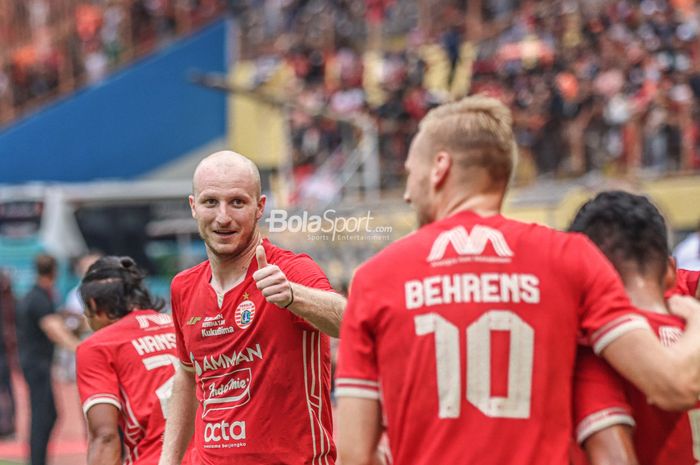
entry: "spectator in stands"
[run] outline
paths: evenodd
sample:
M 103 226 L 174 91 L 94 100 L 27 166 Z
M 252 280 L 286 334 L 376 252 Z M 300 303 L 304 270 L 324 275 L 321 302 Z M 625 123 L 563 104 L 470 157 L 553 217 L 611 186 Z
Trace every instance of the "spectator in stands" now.
M 74 352 L 80 342 L 65 326 L 63 320 L 56 312 L 55 284 L 57 276 L 57 263 L 54 257 L 42 253 L 34 259 L 37 276 L 36 284 L 17 305 L 17 325 L 20 362 L 29 390 L 29 397 L 31 409 L 30 446 L 30 465 L 46 465 L 47 448 L 52 429 L 57 419 L 57 415 L 52 387 L 51 368 L 55 343 Z

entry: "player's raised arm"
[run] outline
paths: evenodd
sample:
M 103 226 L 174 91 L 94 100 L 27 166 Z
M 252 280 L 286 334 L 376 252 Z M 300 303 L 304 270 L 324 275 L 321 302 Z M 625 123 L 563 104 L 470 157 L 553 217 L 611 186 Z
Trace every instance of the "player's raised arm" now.
M 302 318 L 319 330 L 333 337 L 338 337 L 343 313 L 346 305 L 346 299 L 341 295 L 331 291 L 312 288 L 289 280 L 285 274 L 278 266 L 268 263 L 263 245 L 256 248 L 256 258 L 258 265 L 258 269 L 253 275 L 256 285 L 268 302 L 287 309 L 296 315 Z
M 118 428 L 119 411 L 114 405 L 102 403 L 95 405 L 89 409 L 86 415 L 88 428 L 88 465 L 117 465 L 121 464 L 121 445 Z
M 188 447 L 194 431 L 194 421 L 197 408 L 197 400 L 195 392 L 194 374 L 181 367 L 176 371 L 171 398 L 169 402 L 168 416 L 166 423 L 162 453 L 160 458 L 159 465 L 179 465 Z

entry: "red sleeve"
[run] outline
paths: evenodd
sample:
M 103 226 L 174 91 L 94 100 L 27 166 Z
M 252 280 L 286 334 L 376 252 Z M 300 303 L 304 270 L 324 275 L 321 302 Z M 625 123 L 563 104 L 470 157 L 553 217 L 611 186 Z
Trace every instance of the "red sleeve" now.
M 77 384 L 84 415 L 93 405 L 104 403 L 113 405 L 121 410 L 122 406 L 119 395 L 119 383 L 116 372 L 113 368 L 112 358 L 106 346 L 83 343 L 77 348 L 76 359 Z
M 608 260 L 592 242 L 578 233 L 568 245 L 571 253 L 566 255 L 571 259 L 565 263 L 569 267 L 568 276 L 575 276 L 575 284 L 581 297 L 579 308 L 579 326 L 582 331 L 585 343 L 592 346 L 594 350 L 598 354 L 614 340 L 629 331 L 639 329 L 651 330 L 647 321 L 631 304 L 618 274 Z
M 673 295 L 682 295 L 695 296 L 697 291 L 699 280 L 700 282 L 700 271 L 687 270 L 683 269 L 676 269 L 676 279 L 675 286 L 665 293 L 665 298 L 669 298 Z
M 611 426 L 620 424 L 634 426 L 631 407 L 626 397 L 622 380 L 605 361 L 597 357 L 588 347 L 579 347 L 574 378 L 574 403 L 573 407 L 575 431 L 577 441 L 582 444 L 591 435 Z
M 187 349 L 184 344 L 184 340 L 181 328 L 181 312 L 182 312 L 180 304 L 179 296 L 175 289 L 178 281 L 176 276 L 171 285 L 171 302 L 173 323 L 176 337 L 177 355 L 181 365 L 186 371 L 194 371 L 194 368 L 189 356 Z
M 335 395 L 339 397 L 354 397 L 374 399 L 380 399 L 380 392 L 374 331 L 374 326 L 372 322 L 373 306 L 378 300 L 372 298 L 371 287 L 366 285 L 368 280 L 360 267 L 353 280 L 349 295 L 348 304 L 342 320 L 340 338 Z
M 296 283 L 311 288 L 329 291 L 334 291 L 329 282 L 325 274 L 319 266 L 315 263 L 311 257 L 305 254 L 299 254 L 279 265 L 282 270 L 285 274 L 290 282 Z

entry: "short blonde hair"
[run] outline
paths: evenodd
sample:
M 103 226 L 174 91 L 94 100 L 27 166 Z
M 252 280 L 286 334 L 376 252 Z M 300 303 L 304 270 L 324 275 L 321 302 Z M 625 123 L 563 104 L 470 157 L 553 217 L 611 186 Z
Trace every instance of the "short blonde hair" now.
M 419 130 L 426 135 L 435 152 L 444 150 L 455 156 L 456 162 L 463 167 L 480 166 L 486 168 L 494 181 L 509 181 L 514 170 L 517 156 L 517 148 L 512 131 L 512 116 L 510 110 L 497 99 L 481 95 L 477 95 L 464 98 L 456 102 L 443 104 L 429 112 L 420 123 Z

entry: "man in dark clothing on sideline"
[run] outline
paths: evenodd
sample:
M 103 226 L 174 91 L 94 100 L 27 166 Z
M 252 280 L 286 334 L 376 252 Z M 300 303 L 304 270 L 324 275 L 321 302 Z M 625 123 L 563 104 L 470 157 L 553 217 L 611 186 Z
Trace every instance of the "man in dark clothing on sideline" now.
M 51 256 L 42 254 L 35 258 L 37 280 L 34 286 L 17 305 L 17 327 L 20 364 L 28 385 L 31 408 L 30 449 L 31 465 L 45 465 L 49 438 L 57 417 L 51 382 L 51 368 L 55 343 L 75 352 L 79 341 L 65 326 L 62 319 L 56 312 L 54 289 L 57 271 L 57 261 Z

